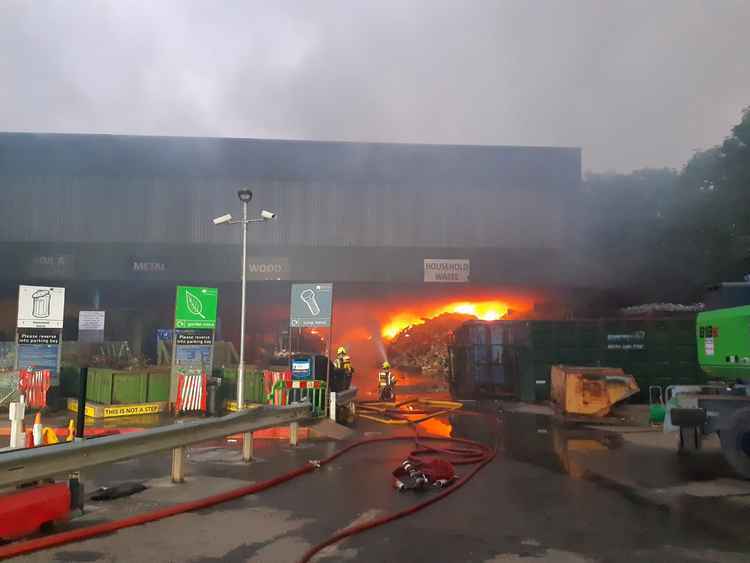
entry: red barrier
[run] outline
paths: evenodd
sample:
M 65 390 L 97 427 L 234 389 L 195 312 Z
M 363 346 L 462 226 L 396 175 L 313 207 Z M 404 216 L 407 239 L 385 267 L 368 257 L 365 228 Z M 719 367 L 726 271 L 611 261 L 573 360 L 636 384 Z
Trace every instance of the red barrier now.
M 31 487 L 0 495 L 0 540 L 10 540 L 34 533 L 43 525 L 68 520 L 70 511 L 70 491 L 67 483 L 57 483 Z
M 47 392 L 51 385 L 51 375 L 49 370 L 38 370 L 34 371 L 24 369 L 20 370 L 19 387 L 19 391 L 24 394 L 27 405 L 32 408 L 40 409 L 47 406 Z

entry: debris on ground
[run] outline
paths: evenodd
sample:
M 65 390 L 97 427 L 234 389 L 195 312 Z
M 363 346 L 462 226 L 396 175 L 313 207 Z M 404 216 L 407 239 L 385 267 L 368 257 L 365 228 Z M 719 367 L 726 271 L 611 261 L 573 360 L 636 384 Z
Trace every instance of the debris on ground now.
M 148 488 L 140 482 L 126 482 L 110 487 L 101 487 L 95 491 L 90 497 L 90 500 L 95 501 L 103 501 L 112 500 L 129 496 L 143 491 Z

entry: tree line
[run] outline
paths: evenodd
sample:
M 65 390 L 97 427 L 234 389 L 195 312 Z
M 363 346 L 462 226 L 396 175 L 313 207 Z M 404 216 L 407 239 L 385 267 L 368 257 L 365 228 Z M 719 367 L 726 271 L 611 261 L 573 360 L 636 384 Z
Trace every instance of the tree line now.
M 724 281 L 742 281 L 750 271 L 750 106 L 744 110 L 740 121 L 721 144 L 695 153 L 680 171 L 669 168 L 636 170 L 629 174 L 607 173 L 587 173 L 583 179 L 582 242 L 585 255 L 602 269 L 610 272 L 626 301 L 657 301 L 684 302 L 701 300 L 707 286 Z

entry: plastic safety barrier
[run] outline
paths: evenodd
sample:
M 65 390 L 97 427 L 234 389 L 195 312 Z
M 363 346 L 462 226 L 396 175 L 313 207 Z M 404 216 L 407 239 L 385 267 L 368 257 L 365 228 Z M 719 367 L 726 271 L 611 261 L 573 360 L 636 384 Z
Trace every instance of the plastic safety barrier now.
M 47 392 L 51 385 L 51 375 L 49 370 L 37 370 L 23 369 L 20 371 L 19 384 L 19 391 L 24 394 L 27 405 L 32 408 L 40 409 L 47 406 Z
M 325 416 L 326 412 L 327 395 L 326 382 L 318 380 L 306 381 L 294 381 L 278 380 L 272 387 L 267 399 L 269 403 L 275 406 L 288 405 L 295 403 L 309 401 L 312 405 L 312 412 L 314 416 Z
M 207 386 L 207 377 L 204 370 L 200 375 L 190 375 L 180 374 L 178 384 L 178 388 L 176 404 L 176 410 L 179 412 L 206 412 Z

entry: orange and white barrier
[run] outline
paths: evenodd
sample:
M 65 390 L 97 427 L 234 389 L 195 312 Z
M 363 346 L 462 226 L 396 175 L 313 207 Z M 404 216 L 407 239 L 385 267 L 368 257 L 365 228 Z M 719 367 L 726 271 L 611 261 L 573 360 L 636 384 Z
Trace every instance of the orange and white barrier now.
M 49 370 L 34 370 L 36 371 L 22 369 L 20 372 L 19 390 L 25 397 L 26 403 L 30 408 L 40 409 L 47 406 L 47 392 L 51 385 L 51 375 Z
M 274 371 L 266 370 L 264 373 L 265 394 L 269 397 L 269 404 L 276 406 L 282 406 L 286 404 L 286 393 L 284 387 L 291 383 L 291 371 L 276 372 Z M 284 386 L 276 384 L 280 381 L 284 382 Z
M 188 375 L 180 374 L 178 382 L 178 387 L 176 405 L 177 412 L 193 412 L 197 411 L 206 412 L 207 384 L 207 377 L 205 371 L 200 375 Z

